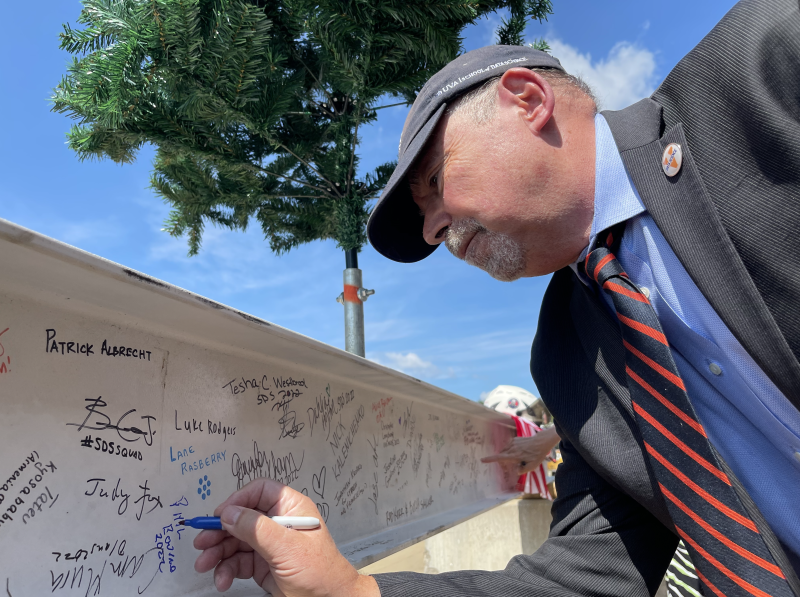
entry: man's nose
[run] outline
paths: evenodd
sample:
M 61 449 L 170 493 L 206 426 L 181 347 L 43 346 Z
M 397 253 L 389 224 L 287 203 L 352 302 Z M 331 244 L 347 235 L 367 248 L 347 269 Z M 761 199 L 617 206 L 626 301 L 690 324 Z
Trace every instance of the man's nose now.
M 423 228 L 423 237 L 426 242 L 431 245 L 437 245 L 445 241 L 447 230 L 452 222 L 451 217 L 442 208 L 438 208 L 426 211 Z

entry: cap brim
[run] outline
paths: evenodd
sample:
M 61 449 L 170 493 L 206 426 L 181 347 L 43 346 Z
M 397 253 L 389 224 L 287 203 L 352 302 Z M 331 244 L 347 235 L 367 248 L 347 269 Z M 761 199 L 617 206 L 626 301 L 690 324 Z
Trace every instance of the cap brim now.
M 424 220 L 412 198 L 407 175 L 420 156 L 446 110 L 446 104 L 443 103 L 413 138 L 399 159 L 398 163 L 370 217 L 367 226 L 367 234 L 370 242 L 377 251 L 388 258 L 401 263 L 411 263 L 419 261 L 430 255 L 439 245 L 429 245 L 422 236 Z

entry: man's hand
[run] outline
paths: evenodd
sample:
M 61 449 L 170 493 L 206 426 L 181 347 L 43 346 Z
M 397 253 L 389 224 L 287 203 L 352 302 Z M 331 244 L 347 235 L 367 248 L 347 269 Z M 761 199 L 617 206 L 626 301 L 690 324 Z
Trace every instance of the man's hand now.
M 482 458 L 481 461 L 485 463 L 497 462 L 507 467 L 515 467 L 514 471 L 519 475 L 535 470 L 543 461 L 560 439 L 554 427 L 542 430 L 532 437 L 514 437 L 510 445 L 498 454 Z
M 214 511 L 214 516 L 220 516 L 224 530 L 220 531 L 203 530 L 194 540 L 194 548 L 202 550 L 195 563 L 196 571 L 203 573 L 215 568 L 214 581 L 218 592 L 229 590 L 234 578 L 252 578 L 265 591 L 276 597 L 380 597 L 378 586 L 372 577 L 360 575 L 338 550 L 314 503 L 306 496 L 273 480 L 257 479 L 234 493 Z M 320 518 L 321 527 L 314 530 L 298 530 L 288 529 L 270 520 L 266 515 L 309 516 Z

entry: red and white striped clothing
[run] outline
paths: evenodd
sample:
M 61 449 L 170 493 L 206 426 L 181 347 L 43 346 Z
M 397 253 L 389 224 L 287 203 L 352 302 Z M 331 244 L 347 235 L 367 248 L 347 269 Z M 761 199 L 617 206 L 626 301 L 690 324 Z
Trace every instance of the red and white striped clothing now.
M 535 470 L 520 476 L 518 483 L 519 490 L 525 493 L 535 494 L 538 493 L 543 499 L 554 500 L 547 487 L 544 461 Z M 543 429 L 531 422 L 515 415 L 509 415 L 514 419 L 516 426 L 517 437 L 531 437 Z

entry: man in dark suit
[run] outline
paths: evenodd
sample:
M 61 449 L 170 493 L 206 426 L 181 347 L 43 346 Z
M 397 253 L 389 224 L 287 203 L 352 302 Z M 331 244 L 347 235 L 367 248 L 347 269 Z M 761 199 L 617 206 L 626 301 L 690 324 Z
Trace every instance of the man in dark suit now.
M 431 79 L 412 107 L 401 141 L 399 165 L 373 213 L 368 229 L 373 246 L 387 257 L 404 262 L 421 260 L 443 242 L 457 256 L 504 280 L 555 272 L 543 303 L 531 361 L 532 374 L 562 438 L 563 465 L 559 469 L 550 538 L 534 555 L 515 557 L 503 572 L 464 571 L 431 576 L 405 573 L 361 577 L 344 561 L 327 535 L 304 545 L 250 508 L 313 513 L 314 505 L 268 480 L 234 495 L 218 509 L 226 529 L 243 543 L 210 534 L 198 535 L 198 571 L 217 567 L 217 588 L 226 589 L 234 576 L 251 576 L 272 595 L 499 596 L 653 595 L 681 537 L 691 554 L 705 595 L 800 596 L 800 308 L 800 76 L 800 11 L 797 0 L 743 0 L 680 62 L 652 97 L 621 111 L 596 115 L 591 97 L 551 56 L 525 48 L 494 46 L 465 54 Z

